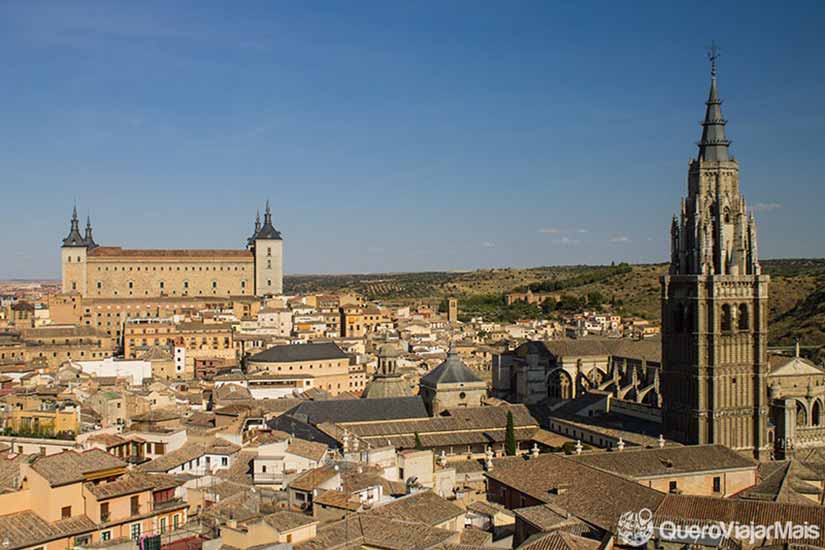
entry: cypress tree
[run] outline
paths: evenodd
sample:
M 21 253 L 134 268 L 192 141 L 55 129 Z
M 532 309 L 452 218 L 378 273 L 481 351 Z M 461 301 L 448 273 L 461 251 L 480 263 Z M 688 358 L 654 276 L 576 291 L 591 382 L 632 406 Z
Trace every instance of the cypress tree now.
M 515 456 L 517 448 L 515 435 L 514 422 L 513 416 L 511 411 L 508 411 L 507 415 L 507 419 L 505 439 L 505 450 L 507 456 Z

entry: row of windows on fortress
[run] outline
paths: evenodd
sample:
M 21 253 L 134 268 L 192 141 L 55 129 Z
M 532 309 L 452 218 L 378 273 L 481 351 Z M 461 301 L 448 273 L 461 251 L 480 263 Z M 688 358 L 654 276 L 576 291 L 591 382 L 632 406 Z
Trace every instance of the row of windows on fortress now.
M 223 266 L 216 267 L 212 261 L 207 264 L 197 265 L 184 265 L 152 266 L 151 271 L 166 271 L 181 271 L 182 266 L 184 271 L 189 271 L 191 266 L 191 271 L 204 271 L 204 265 L 206 271 L 213 271 L 245 271 L 246 264 L 232 265 L 226 266 L 225 270 Z M 118 271 L 119 266 L 121 271 L 150 271 L 149 266 L 131 265 L 113 265 L 111 271 Z M 109 271 L 110 266 L 106 265 L 97 265 L 96 271 Z M 78 256 L 75 263 L 82 263 L 81 257 Z M 267 267 L 271 267 L 271 260 L 267 260 Z M 72 263 L 72 258 L 68 256 L 68 263 Z M 97 262 L 87 261 L 87 264 L 92 264 Z M 252 264 L 251 260 L 247 263 Z

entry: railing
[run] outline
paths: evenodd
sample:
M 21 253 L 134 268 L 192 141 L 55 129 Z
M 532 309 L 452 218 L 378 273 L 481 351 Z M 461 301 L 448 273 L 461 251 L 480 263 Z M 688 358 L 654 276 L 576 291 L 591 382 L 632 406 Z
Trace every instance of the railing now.
M 255 483 L 282 483 L 285 479 L 285 475 L 282 473 L 256 473 L 252 476 Z
M 795 438 L 793 439 L 792 446 L 796 448 L 802 448 L 816 446 L 825 438 L 825 426 L 812 426 L 808 427 L 797 427 Z M 781 441 L 777 439 L 777 447 L 781 448 Z

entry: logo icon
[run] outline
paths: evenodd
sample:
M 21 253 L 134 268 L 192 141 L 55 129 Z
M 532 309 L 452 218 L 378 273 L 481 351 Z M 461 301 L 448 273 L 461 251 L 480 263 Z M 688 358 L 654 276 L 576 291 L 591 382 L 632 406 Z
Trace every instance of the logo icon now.
M 644 508 L 637 512 L 625 512 L 620 516 L 617 527 L 617 532 L 621 544 L 636 547 L 644 546 L 652 537 L 654 529 L 654 525 L 652 519 L 653 515 L 650 509 Z

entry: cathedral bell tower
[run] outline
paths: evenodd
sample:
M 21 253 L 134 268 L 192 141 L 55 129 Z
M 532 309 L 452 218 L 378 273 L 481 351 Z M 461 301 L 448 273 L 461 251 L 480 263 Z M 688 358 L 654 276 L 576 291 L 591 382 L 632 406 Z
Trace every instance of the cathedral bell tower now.
M 682 199 L 679 217 L 674 216 L 671 226 L 671 257 L 669 273 L 661 279 L 662 327 L 662 382 L 664 432 L 668 438 L 688 444 L 721 444 L 758 459 L 768 459 L 771 447 L 767 437 L 768 404 L 767 391 L 768 362 L 767 357 L 768 276 L 762 274 L 758 258 L 756 224 L 740 193 L 738 163 L 730 154 L 717 86 L 717 50 L 710 51 L 711 83 L 697 159 L 688 162 L 688 196 Z

